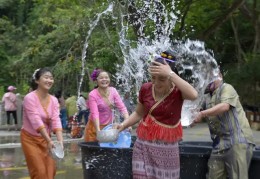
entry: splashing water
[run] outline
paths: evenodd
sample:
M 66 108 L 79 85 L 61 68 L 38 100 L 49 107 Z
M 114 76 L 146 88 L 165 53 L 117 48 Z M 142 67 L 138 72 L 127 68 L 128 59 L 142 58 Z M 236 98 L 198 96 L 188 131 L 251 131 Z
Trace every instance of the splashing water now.
M 113 8 L 117 8 L 120 13 L 118 18 L 121 25 L 121 29 L 119 33 L 119 45 L 123 55 L 123 65 L 117 65 L 117 72 L 115 75 L 117 86 L 124 92 L 134 91 L 136 96 L 138 96 L 139 89 L 143 83 L 149 81 L 148 71 L 147 70 L 150 62 L 155 56 L 163 51 L 170 49 L 174 52 L 177 59 L 176 65 L 180 76 L 192 84 L 199 93 L 199 97 L 194 101 L 185 100 L 183 105 L 181 117 L 181 122 L 183 126 L 189 126 L 192 122 L 194 117 L 197 113 L 204 101 L 203 96 L 206 86 L 211 82 L 217 78 L 218 71 L 218 66 L 212 54 L 206 50 L 203 42 L 188 40 L 184 41 L 172 40 L 171 37 L 173 36 L 172 31 L 175 26 L 177 19 L 176 15 L 173 13 L 175 9 L 175 1 L 172 1 L 169 7 L 171 7 L 169 12 L 160 0 L 155 1 L 145 0 L 135 4 L 132 1 L 120 6 L 116 6 L 112 2 L 105 11 L 97 15 L 96 19 L 90 26 L 91 28 L 88 32 L 82 54 L 82 67 L 81 78 L 78 90 L 78 96 L 80 95 L 80 91 L 85 71 L 86 53 L 88 46 L 88 40 L 97 24 L 100 19 L 101 15 L 113 12 Z M 127 38 L 130 25 L 128 21 L 132 21 L 132 26 L 138 27 L 136 33 L 138 36 L 138 41 L 132 41 Z M 154 25 L 154 30 L 152 34 L 146 35 L 145 30 L 147 22 Z M 133 11 L 132 13 L 124 13 L 129 11 L 130 7 Z
M 138 24 L 139 26 L 138 33 L 140 37 L 136 43 L 134 48 L 130 47 L 133 42 L 127 39 L 127 31 L 130 26 L 121 19 L 121 23 L 122 29 L 120 33 L 120 46 L 124 59 L 124 63 L 122 66 L 118 66 L 118 71 L 115 77 L 116 77 L 118 86 L 124 89 L 121 91 L 135 91 L 137 96 L 140 88 L 143 83 L 149 81 L 147 69 L 152 58 L 163 51 L 170 49 L 174 52 L 177 59 L 177 66 L 180 76 L 192 84 L 198 92 L 199 96 L 195 101 L 185 100 L 183 105 L 181 117 L 181 122 L 183 126 L 189 126 L 192 122 L 195 116 L 196 116 L 204 101 L 203 95 L 207 85 L 217 78 L 219 70 L 216 61 L 211 53 L 206 50 L 203 42 L 199 41 L 186 40 L 186 41 L 171 40 L 172 31 L 178 18 L 172 12 L 168 12 L 163 4 L 159 1 L 154 2 L 144 1 L 143 6 L 139 9 L 136 7 L 136 13 L 123 15 L 124 16 L 129 16 L 140 17 L 135 19 L 136 21 L 134 25 Z M 155 26 L 154 35 L 146 35 L 144 31 L 146 21 L 150 21 L 154 23 Z M 175 8 L 174 1 L 172 1 L 171 10 L 174 11 Z
M 98 14 L 97 15 L 96 19 L 89 25 L 90 27 L 89 32 L 88 30 L 87 36 L 85 40 L 85 42 L 83 46 L 81 61 L 81 76 L 78 89 L 78 99 L 79 97 L 81 92 L 81 88 L 83 81 L 85 73 L 86 56 L 86 52 L 89 44 L 88 45 L 88 41 L 93 31 L 97 25 L 102 15 L 105 14 L 111 13 L 113 9 L 113 4 L 110 4 L 108 8 L 104 11 Z

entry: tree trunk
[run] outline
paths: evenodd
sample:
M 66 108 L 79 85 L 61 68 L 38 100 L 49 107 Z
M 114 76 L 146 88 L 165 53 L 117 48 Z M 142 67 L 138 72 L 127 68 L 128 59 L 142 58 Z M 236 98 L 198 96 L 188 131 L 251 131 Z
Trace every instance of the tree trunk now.
M 191 6 L 193 1 L 191 0 L 187 3 L 187 4 L 183 13 L 181 14 L 183 14 L 181 18 L 181 24 L 179 30 L 179 34 L 180 32 L 179 36 L 181 36 L 182 31 L 183 32 L 185 24 L 185 19 L 190 9 L 190 5 Z
M 211 34 L 216 31 L 216 29 L 222 25 L 225 21 L 227 21 L 234 12 L 235 11 L 242 5 L 244 4 L 245 0 L 235 0 L 232 5 L 227 11 L 224 15 L 219 18 L 207 29 L 200 35 L 200 39 L 204 41 L 208 39 Z
M 249 20 L 252 22 L 252 26 L 254 27 L 255 33 L 253 47 L 253 53 L 255 54 L 260 51 L 260 15 L 257 10 L 259 9 L 256 7 L 260 6 L 257 4 L 257 0 L 254 0 L 252 9 L 250 12 L 250 8 L 249 8 L 247 3 L 244 3 L 243 6 L 241 6 L 240 10 L 243 15 Z
M 245 57 L 245 54 L 242 49 L 241 46 L 239 39 L 238 31 L 237 30 L 237 26 L 235 24 L 233 17 L 231 17 L 231 24 L 234 34 L 235 41 L 237 50 L 238 68 L 239 67 Z

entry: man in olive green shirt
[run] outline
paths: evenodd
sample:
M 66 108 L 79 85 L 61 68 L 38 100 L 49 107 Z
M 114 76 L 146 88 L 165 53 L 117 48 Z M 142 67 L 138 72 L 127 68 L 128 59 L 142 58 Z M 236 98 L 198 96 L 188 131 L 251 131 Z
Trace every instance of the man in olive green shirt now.
M 212 152 L 208 164 L 209 170 L 208 177 L 210 179 L 226 179 L 228 175 L 230 179 L 248 179 L 248 171 L 253 152 L 254 143 L 253 139 L 253 135 L 244 111 L 240 102 L 239 97 L 237 93 L 233 87 L 229 84 L 223 83 L 222 79 L 222 75 L 220 73 L 219 79 L 216 80 L 209 85 L 209 99 L 210 99 L 207 103 L 207 109 L 200 112 L 199 113 L 194 122 L 198 122 L 206 116 L 213 144 Z

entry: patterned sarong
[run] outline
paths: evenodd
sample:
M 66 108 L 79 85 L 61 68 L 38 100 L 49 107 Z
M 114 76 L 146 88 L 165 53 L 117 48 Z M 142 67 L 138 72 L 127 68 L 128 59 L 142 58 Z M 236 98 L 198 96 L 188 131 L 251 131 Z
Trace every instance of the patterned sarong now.
M 173 143 L 153 142 L 144 141 L 137 139 L 134 146 L 133 151 L 132 165 L 133 175 L 133 179 L 179 179 L 180 171 L 180 166 L 179 151 L 178 142 Z
M 26 161 L 30 176 L 31 179 L 54 179 L 55 174 L 56 172 L 55 161 L 50 155 L 47 147 L 47 143 L 45 139 L 42 137 L 37 136 L 33 136 L 24 130 L 22 130 L 21 133 L 21 142 Z

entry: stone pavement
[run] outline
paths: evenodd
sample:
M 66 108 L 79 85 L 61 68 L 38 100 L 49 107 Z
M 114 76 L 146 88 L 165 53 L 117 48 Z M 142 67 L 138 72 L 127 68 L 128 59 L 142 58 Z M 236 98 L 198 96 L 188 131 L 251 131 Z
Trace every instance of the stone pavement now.
M 198 123 L 200 124 L 196 124 L 194 127 L 190 128 L 184 128 L 183 133 L 183 140 L 186 141 L 211 141 L 210 136 L 209 130 L 207 126 L 207 123 Z M 257 131 L 253 129 L 252 130 L 255 142 L 256 145 L 260 145 L 260 131 Z
M 195 127 L 189 128 L 184 128 L 183 131 L 183 140 L 186 141 L 211 141 L 210 137 L 209 130 L 206 123 L 199 123 L 194 126 Z M 11 131 L 7 131 L 7 126 L 0 126 L 0 136 L 18 136 L 20 135 L 20 131 L 16 131 L 12 130 Z M 255 131 L 257 130 L 252 129 L 256 145 L 260 145 L 260 131 Z M 70 138 L 67 136 L 70 134 L 63 133 L 65 139 L 66 139 Z M 135 127 L 132 132 L 132 135 L 136 135 L 135 131 Z M 14 126 L 11 128 L 14 129 Z

